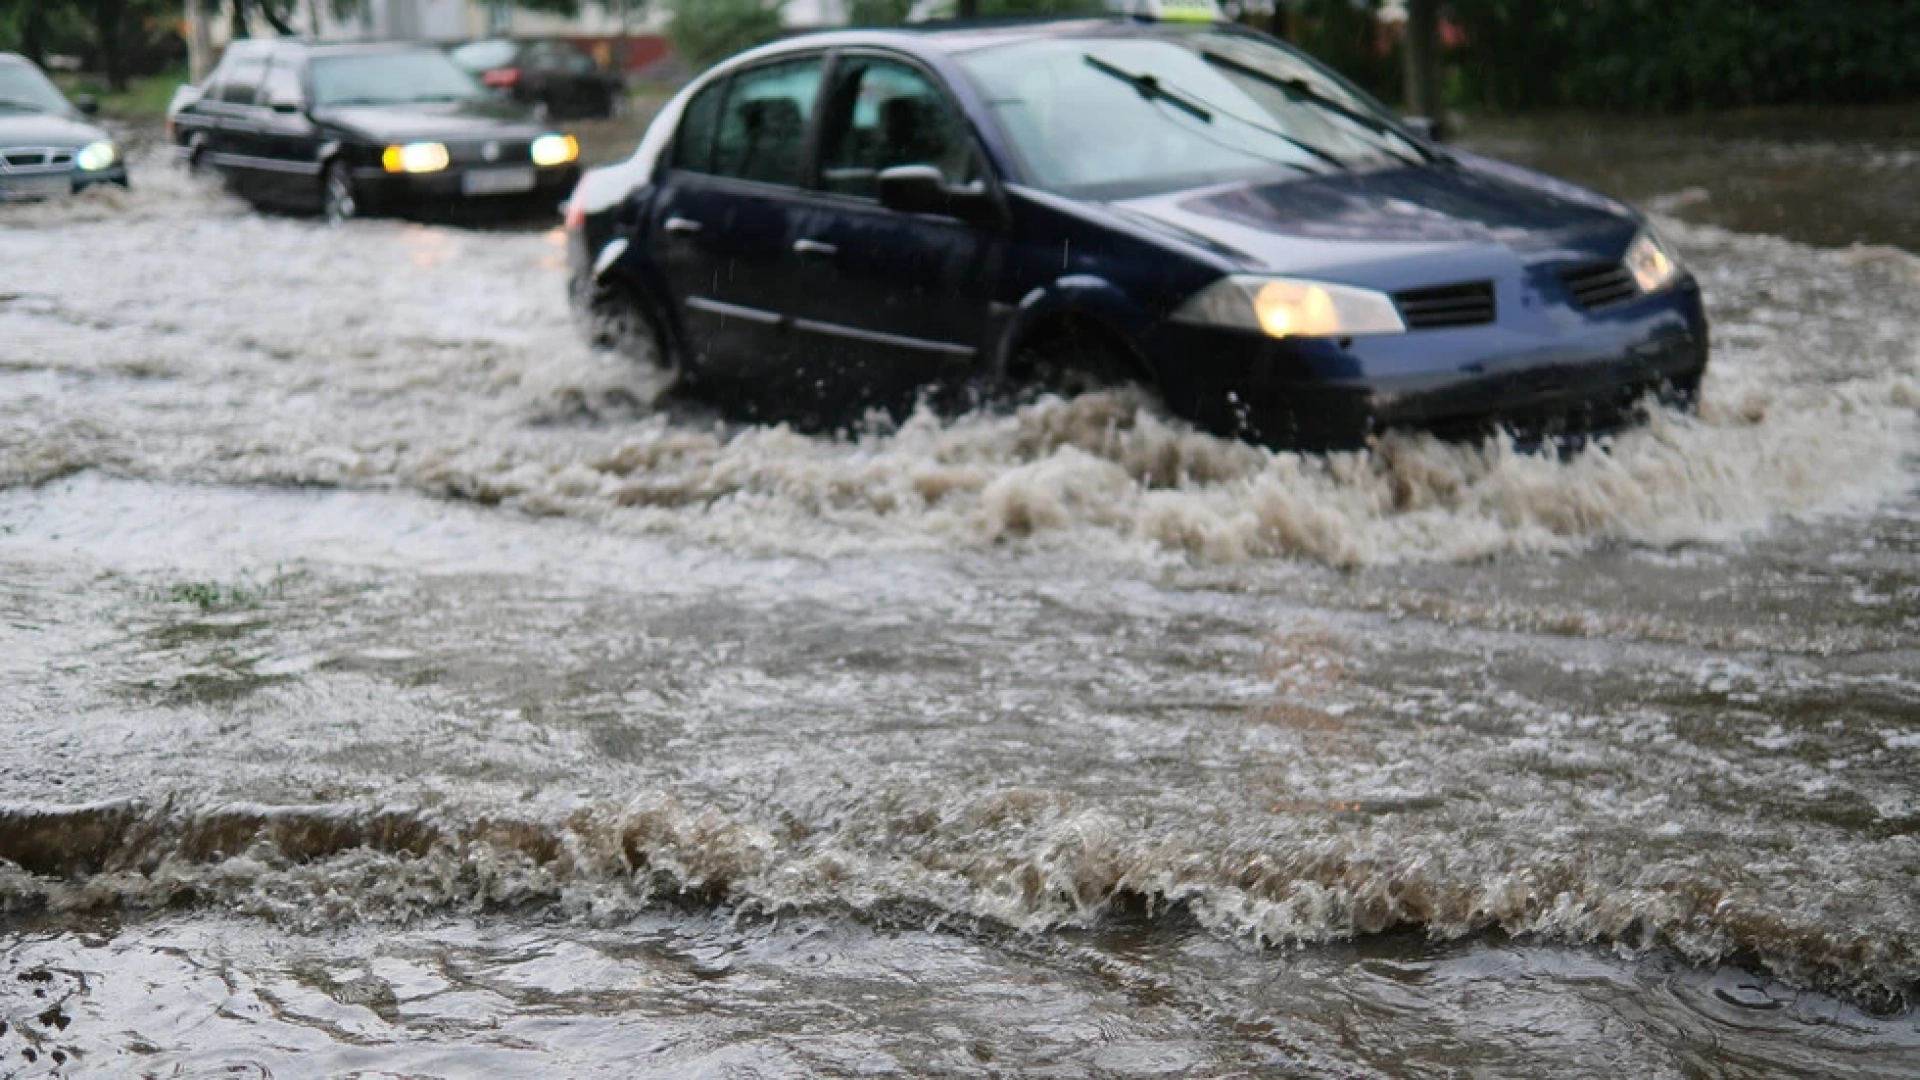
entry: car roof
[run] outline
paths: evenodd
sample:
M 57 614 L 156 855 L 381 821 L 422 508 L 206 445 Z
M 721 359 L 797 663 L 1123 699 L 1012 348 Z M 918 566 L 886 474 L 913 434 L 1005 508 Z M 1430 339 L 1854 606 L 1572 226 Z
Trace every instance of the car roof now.
M 269 53 L 282 50 L 302 52 L 310 56 L 358 55 L 424 51 L 437 52 L 442 50 L 434 43 L 415 41 L 340 42 L 294 37 L 239 39 L 229 44 L 228 51 L 244 55 L 248 53 Z
M 956 54 L 1025 41 L 1095 36 L 1114 37 L 1163 38 L 1209 29 L 1245 33 L 1233 23 L 1218 22 L 1161 21 L 1134 16 L 1045 16 L 996 19 L 940 20 L 883 29 L 831 29 L 798 34 L 754 51 L 761 56 L 794 49 L 869 46 L 895 47 L 908 51 Z

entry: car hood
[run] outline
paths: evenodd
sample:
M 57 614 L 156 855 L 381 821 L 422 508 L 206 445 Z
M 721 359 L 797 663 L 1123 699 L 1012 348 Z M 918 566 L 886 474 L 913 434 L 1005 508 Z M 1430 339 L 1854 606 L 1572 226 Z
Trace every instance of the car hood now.
M 108 138 L 107 134 L 98 127 L 63 114 L 0 112 L 0 147 L 30 147 L 75 148 Z
M 1250 182 L 1120 201 L 1110 206 L 1127 218 L 1185 238 L 1249 270 L 1294 273 L 1423 261 L 1422 257 L 1457 258 L 1471 251 L 1505 254 L 1507 263 L 1584 256 L 1617 257 L 1639 222 L 1630 208 L 1547 176 L 1468 154 L 1453 154 L 1453 160 L 1427 165 Z
M 530 139 L 553 129 L 536 122 L 528 110 L 504 101 L 370 106 L 330 106 L 315 110 L 315 119 L 347 129 L 379 142 L 436 141 L 490 138 Z

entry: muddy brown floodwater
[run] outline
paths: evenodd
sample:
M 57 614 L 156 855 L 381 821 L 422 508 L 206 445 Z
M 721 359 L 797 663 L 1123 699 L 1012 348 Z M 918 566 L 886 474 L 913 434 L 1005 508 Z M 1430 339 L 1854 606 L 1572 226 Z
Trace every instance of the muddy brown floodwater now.
M 1564 461 L 1394 436 L 1365 454 L 1281 455 L 1203 436 L 1128 394 L 866 428 L 834 439 L 733 424 L 667 397 L 649 372 L 579 345 L 567 322 L 557 232 L 264 217 L 143 157 L 131 192 L 0 213 L 0 1076 L 1917 1077 L 1920 1063 L 1920 262 L 1913 253 L 1914 142 L 1840 124 L 1719 131 L 1725 154 L 1625 124 L 1574 140 L 1479 128 L 1476 143 L 1650 202 L 1706 286 L 1717 340 L 1702 405 Z

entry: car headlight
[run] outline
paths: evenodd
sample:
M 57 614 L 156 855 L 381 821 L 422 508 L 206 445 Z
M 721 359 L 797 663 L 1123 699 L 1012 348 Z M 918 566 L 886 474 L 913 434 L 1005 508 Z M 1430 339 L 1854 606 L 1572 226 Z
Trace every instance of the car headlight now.
M 74 160 L 80 171 L 96 172 L 111 168 L 119 159 L 119 154 L 116 146 L 110 141 L 98 141 L 85 146 L 76 153 Z
M 1680 262 L 1670 246 L 1656 233 L 1648 228 L 1640 232 L 1627 249 L 1623 262 L 1634 278 L 1642 293 L 1652 293 L 1674 282 L 1682 273 Z
M 428 173 L 444 170 L 450 162 L 450 156 L 445 144 L 429 142 L 387 146 L 382 154 L 382 165 L 388 173 Z
M 1221 279 L 1193 296 L 1172 314 L 1176 321 L 1257 331 L 1278 338 L 1293 336 L 1341 336 L 1406 332 L 1406 327 L 1389 295 L 1358 287 L 1295 279 L 1237 275 Z
M 574 161 L 578 156 L 578 142 L 573 136 L 551 134 L 538 137 L 531 143 L 531 158 L 537 166 L 555 166 Z

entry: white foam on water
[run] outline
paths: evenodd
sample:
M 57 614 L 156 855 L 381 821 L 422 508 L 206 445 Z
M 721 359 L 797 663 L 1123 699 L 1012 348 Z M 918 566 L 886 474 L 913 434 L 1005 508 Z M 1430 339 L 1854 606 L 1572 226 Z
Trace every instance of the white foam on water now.
M 17 436 L 0 441 L 0 481 L 28 484 L 87 467 L 147 478 L 411 488 L 759 551 L 823 554 L 849 550 L 1017 544 L 1119 558 L 1179 557 L 1214 564 L 1297 558 L 1348 566 L 1574 550 L 1615 540 L 1656 545 L 1740 537 L 1792 515 L 1857 512 L 1911 491 L 1920 382 L 1920 259 L 1890 248 L 1830 250 L 1666 222 L 1704 282 L 1716 341 L 1698 417 L 1657 410 L 1647 425 L 1567 459 L 1390 433 L 1370 451 L 1324 455 L 1276 453 L 1199 433 L 1137 393 L 1112 393 L 948 419 L 927 413 L 835 438 L 721 423 L 696 407 L 656 411 L 665 381 L 656 371 L 581 346 L 564 305 L 561 236 L 369 222 L 334 231 L 307 220 L 249 215 L 150 165 L 136 172 L 135 205 L 109 220 L 20 228 L 8 238 L 32 273 L 0 270 L 0 370 L 10 374 L 0 407 Z

